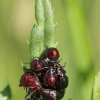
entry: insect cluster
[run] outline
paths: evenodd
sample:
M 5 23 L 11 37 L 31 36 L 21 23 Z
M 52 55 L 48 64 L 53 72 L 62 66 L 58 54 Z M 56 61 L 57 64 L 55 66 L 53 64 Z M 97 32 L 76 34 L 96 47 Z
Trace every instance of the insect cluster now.
M 21 77 L 19 86 L 25 88 L 27 92 L 27 94 L 25 98 L 27 100 L 61 100 L 64 95 L 65 91 L 65 89 L 68 85 L 68 77 L 66 75 L 66 71 L 64 70 L 64 66 L 61 66 L 58 60 L 60 55 L 59 56 L 59 52 L 56 48 L 52 47 L 51 48 L 47 48 L 45 52 L 44 58 L 42 59 L 36 58 L 32 61 L 31 61 L 30 65 L 30 69 L 25 69 L 27 70 Z

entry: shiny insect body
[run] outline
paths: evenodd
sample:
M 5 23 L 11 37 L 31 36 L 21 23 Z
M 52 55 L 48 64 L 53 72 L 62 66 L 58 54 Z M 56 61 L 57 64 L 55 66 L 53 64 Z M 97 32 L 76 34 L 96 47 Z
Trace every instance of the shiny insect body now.
M 57 88 L 61 89 L 65 89 L 68 85 L 68 78 L 66 74 L 66 71 L 64 70 L 64 66 L 62 66 L 58 64 L 56 66 L 56 71 L 58 72 L 56 72 L 58 76 L 59 80 L 58 78 L 58 85 L 57 83 L 58 87 Z
M 52 66 L 49 66 L 49 68 L 46 73 L 44 77 L 43 78 L 43 82 L 45 85 L 46 86 L 50 88 L 54 88 L 56 85 L 58 80 L 58 76 L 57 76 L 55 71 Z
M 46 70 L 44 69 L 47 69 L 47 63 L 43 60 L 36 59 L 34 60 L 30 63 L 30 69 L 36 73 L 41 73 Z
M 65 91 L 63 90 L 58 91 L 58 90 L 49 89 L 41 88 L 43 89 L 39 89 L 36 93 L 31 95 L 31 97 L 27 100 L 61 100 L 63 97 L 65 93 Z
M 48 48 L 46 49 L 45 58 L 47 58 L 51 60 L 55 60 L 54 61 L 58 60 L 58 59 L 60 55 L 59 56 L 59 51 L 55 48 L 53 47 Z
M 26 96 L 26 100 L 28 100 L 29 97 L 33 94 L 37 92 L 41 87 L 41 85 L 36 75 L 34 75 L 36 74 L 31 72 L 27 72 L 21 76 L 20 82 L 19 86 L 22 87 L 23 87 L 27 90 L 29 88 L 31 88 L 31 92 L 27 94 L 29 95 Z
M 44 58 L 40 59 L 37 56 L 36 58 L 38 59 L 33 59 L 35 60 L 31 61 L 30 65 L 30 69 L 27 69 L 25 66 L 26 73 L 22 75 L 20 81 L 20 85 L 18 86 L 25 87 L 23 88 L 28 89 L 28 94 L 26 96 L 26 100 L 61 100 L 64 95 L 65 91 L 65 89 L 68 85 L 68 77 L 66 75 L 66 71 L 65 71 L 63 66 L 61 66 L 59 60 L 58 62 L 59 56 L 60 58 L 59 52 L 56 48 L 52 47 L 45 49 L 45 51 Z

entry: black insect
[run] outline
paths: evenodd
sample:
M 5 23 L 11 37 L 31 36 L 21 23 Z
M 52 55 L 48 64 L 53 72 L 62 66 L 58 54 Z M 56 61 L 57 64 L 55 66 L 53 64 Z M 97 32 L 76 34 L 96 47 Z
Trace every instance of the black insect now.
M 30 96 L 32 97 L 28 100 L 61 100 L 63 97 L 65 93 L 65 90 L 59 90 L 61 91 L 50 89 L 45 89 L 43 88 L 41 89 L 34 94 Z
M 30 69 L 35 72 L 37 73 L 41 73 L 46 69 L 48 68 L 46 62 L 45 62 L 42 60 L 37 59 L 33 60 L 30 64 Z
M 51 60 L 55 60 L 54 61 L 58 60 L 59 57 L 59 55 L 60 57 L 59 52 L 56 48 L 52 47 L 50 48 L 48 48 L 46 49 L 45 58 L 47 58 Z
M 58 72 L 57 72 L 59 77 L 57 87 L 59 89 L 65 89 L 68 85 L 68 77 L 65 75 L 67 74 L 65 74 L 60 70 L 58 68 Z
M 66 75 L 66 71 L 65 71 L 63 66 L 61 66 L 59 61 L 58 61 L 60 54 L 59 56 L 59 51 L 55 48 L 53 47 L 51 47 L 46 49 L 44 57 L 41 59 L 38 58 L 33 60 L 34 61 L 31 61 L 30 65 L 30 69 L 24 68 L 26 69 L 26 73 L 21 76 L 20 82 L 19 86 L 21 86 L 25 88 L 27 90 L 28 88 L 28 94 L 26 96 L 26 100 L 61 100 L 63 98 L 65 91 L 65 89 L 68 85 L 68 77 Z
M 43 89 L 39 89 L 35 94 L 31 95 L 31 96 L 30 100 L 57 100 L 55 94 L 56 96 L 56 90 L 47 89 L 41 88 Z

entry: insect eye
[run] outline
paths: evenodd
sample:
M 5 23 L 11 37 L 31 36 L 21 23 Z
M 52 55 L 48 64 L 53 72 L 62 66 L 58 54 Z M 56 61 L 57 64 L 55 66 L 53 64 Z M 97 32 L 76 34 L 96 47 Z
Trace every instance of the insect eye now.
M 57 56 L 57 52 L 55 50 L 52 52 L 53 56 Z

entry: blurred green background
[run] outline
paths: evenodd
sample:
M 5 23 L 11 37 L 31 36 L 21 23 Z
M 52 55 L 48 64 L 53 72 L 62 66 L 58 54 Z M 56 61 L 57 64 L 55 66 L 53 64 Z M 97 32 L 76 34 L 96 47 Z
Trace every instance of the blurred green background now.
M 55 42 L 58 41 L 57 49 L 58 48 L 59 49 L 61 62 L 62 66 L 66 61 L 66 67 L 67 75 L 69 78 L 69 85 L 67 89 L 66 88 L 66 93 L 63 99 L 61 100 L 67 100 L 71 98 L 73 100 L 90 100 L 91 96 L 93 82 L 95 77 L 100 69 L 99 67 L 100 63 L 99 59 L 100 59 L 100 27 L 100 0 L 51 0 L 52 7 L 54 8 L 55 23 L 57 23 L 57 25 L 55 35 Z M 0 0 L 0 90 L 4 95 L 8 94 L 10 98 L 10 100 L 24 100 L 24 97 L 26 93 L 23 88 L 19 88 L 19 82 L 20 78 L 23 73 L 22 67 L 20 62 L 29 62 L 29 47 L 26 41 L 27 39 L 29 42 L 30 35 L 33 25 L 35 21 L 34 2 L 36 1 L 32 0 Z

